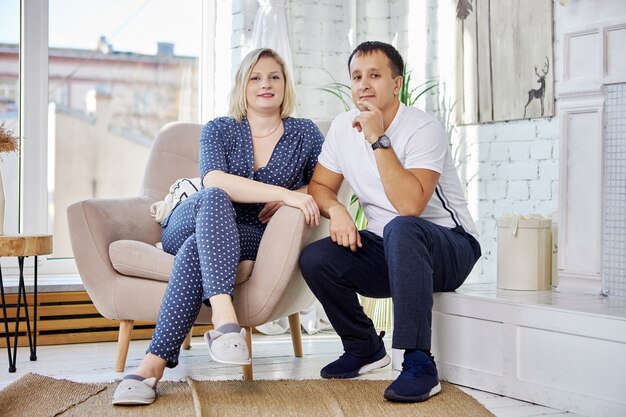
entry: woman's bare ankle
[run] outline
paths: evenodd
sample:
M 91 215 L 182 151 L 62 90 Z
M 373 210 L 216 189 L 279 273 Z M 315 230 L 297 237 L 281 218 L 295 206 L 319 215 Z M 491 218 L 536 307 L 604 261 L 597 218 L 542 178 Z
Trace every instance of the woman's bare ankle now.
M 147 378 L 155 377 L 158 382 L 162 378 L 167 362 L 163 359 L 153 354 L 148 353 L 134 373 L 135 374 L 142 377 Z
M 216 319 L 218 320 L 212 320 L 213 330 L 217 330 L 224 325 L 233 324 L 238 325 L 238 323 L 236 319 L 235 320 L 231 319 L 220 319 L 222 320 Z
M 238 324 L 238 321 L 230 295 L 224 294 L 220 294 L 210 297 L 210 302 L 213 310 L 212 323 L 215 329 L 225 324 L 232 323 Z

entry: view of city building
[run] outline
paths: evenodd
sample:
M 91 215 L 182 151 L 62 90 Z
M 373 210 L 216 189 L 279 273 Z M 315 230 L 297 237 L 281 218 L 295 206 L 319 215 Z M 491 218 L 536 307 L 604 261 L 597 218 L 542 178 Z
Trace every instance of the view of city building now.
M 140 190 L 143 173 L 152 140 L 162 126 L 170 121 L 199 121 L 198 57 L 175 55 L 175 44 L 158 42 L 157 53 L 153 55 L 116 51 L 105 37 L 101 37 L 94 49 L 49 48 L 49 113 L 48 117 L 49 179 L 49 215 L 54 237 L 54 257 L 72 257 L 68 236 L 65 212 L 68 205 L 76 201 L 91 198 L 122 197 L 136 195 Z M 19 44 L 0 44 L 0 120 L 16 132 L 19 100 Z

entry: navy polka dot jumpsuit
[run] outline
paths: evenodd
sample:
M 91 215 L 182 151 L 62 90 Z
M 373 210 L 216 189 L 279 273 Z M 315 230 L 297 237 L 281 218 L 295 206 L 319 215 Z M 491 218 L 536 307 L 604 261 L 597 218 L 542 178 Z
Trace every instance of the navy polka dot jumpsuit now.
M 203 188 L 173 210 L 163 223 L 162 242 L 164 250 L 176 256 L 151 343 L 147 351 L 166 360 L 168 368 L 176 366 L 181 345 L 196 319 L 202 304 L 207 304 L 210 297 L 220 294 L 233 294 L 237 265 L 241 260 L 254 260 L 265 226 L 257 217 L 265 204 L 232 203 L 226 192 L 218 188 Z M 213 120 L 204 126 L 200 139 L 199 170 L 202 179 L 209 171 L 216 170 L 293 190 L 309 184 L 323 141 L 323 136 L 315 124 L 307 119 L 288 118 L 283 120 L 284 134 L 279 140 L 266 166 L 254 171 L 254 160 L 251 131 L 247 119 L 237 122 L 231 118 L 224 117 Z

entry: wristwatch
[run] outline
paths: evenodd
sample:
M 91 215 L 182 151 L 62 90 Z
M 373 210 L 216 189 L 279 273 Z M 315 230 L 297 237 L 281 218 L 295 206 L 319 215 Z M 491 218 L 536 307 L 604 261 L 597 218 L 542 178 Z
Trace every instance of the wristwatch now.
M 379 148 L 387 149 L 391 146 L 391 142 L 388 136 L 384 135 L 381 135 L 378 140 L 371 144 L 372 149 L 375 150 Z

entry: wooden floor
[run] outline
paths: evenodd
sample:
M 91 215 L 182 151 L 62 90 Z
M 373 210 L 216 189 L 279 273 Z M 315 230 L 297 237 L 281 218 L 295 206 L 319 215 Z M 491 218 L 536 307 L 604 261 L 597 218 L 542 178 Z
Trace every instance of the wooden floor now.
M 17 372 L 12 374 L 7 372 L 8 366 L 6 349 L 0 349 L 0 389 L 29 372 L 81 382 L 106 382 L 121 378 L 123 374 L 113 372 L 116 344 L 112 342 L 97 343 L 51 346 L 39 346 L 37 352 L 39 360 L 30 363 L 28 348 L 18 348 Z M 294 358 L 289 334 L 276 336 L 253 334 L 254 379 L 319 379 L 319 371 L 322 366 L 338 357 L 343 351 L 338 337 L 333 333 L 319 333 L 314 335 L 303 334 L 304 358 Z M 180 380 L 187 376 L 202 380 L 241 379 L 241 368 L 215 363 L 209 357 L 202 338 L 198 337 L 192 339 L 192 350 L 182 352 L 179 367 L 167 370 L 163 380 Z M 459 387 L 483 404 L 498 417 L 561 416 L 576 417 L 578 415 L 464 387 Z M 127 371 L 131 371 L 137 366 L 144 354 L 149 341 L 135 341 L 131 343 L 127 364 Z M 392 379 L 391 366 L 363 376 L 362 379 Z M 386 346 L 391 347 L 389 335 L 385 340 Z

